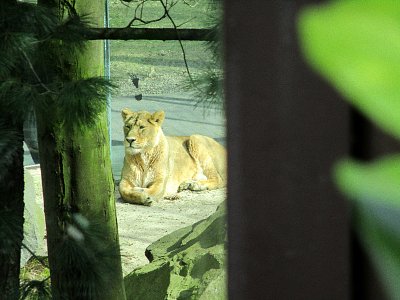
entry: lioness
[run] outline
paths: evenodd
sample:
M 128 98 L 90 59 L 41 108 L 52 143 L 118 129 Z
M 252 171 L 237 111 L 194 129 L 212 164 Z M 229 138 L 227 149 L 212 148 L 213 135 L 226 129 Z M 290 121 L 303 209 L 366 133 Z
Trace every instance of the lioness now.
M 226 185 L 226 149 L 213 139 L 202 135 L 182 136 L 165 136 L 161 127 L 166 114 L 162 111 L 152 113 L 145 111 L 134 112 L 126 108 L 121 111 L 124 124 L 124 137 L 125 155 L 119 188 L 122 199 L 127 202 L 138 204 L 148 205 L 164 196 L 173 195 L 185 189 L 195 191 L 220 188 Z

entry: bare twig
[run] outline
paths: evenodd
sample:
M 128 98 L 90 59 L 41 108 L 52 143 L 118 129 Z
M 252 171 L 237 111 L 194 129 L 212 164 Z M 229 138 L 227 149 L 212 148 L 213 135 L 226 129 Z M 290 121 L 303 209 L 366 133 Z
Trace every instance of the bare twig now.
M 155 19 L 149 20 L 144 20 L 143 17 L 143 13 L 145 2 L 147 2 L 147 0 L 141 0 L 139 4 L 136 6 L 133 19 L 128 23 L 126 27 L 130 27 L 135 25 L 132 25 L 136 22 L 138 22 L 142 24 L 142 25 L 146 25 L 152 23 L 158 22 L 167 17 L 165 13 L 159 17 Z M 139 17 L 138 15 L 138 11 L 140 10 Z
M 167 16 L 171 23 L 174 29 L 176 30 L 177 34 L 178 41 L 180 45 L 186 70 L 187 70 L 188 76 L 193 86 L 200 91 L 199 87 L 196 85 L 191 74 L 187 61 L 186 55 L 186 51 L 185 50 L 181 39 L 175 22 L 169 13 L 169 10 L 166 3 L 163 2 L 163 0 L 159 0 L 161 4 L 164 8 L 166 16 Z M 177 3 L 173 4 L 174 5 Z
M 181 24 L 177 25 L 173 19 L 170 14 L 170 10 L 177 4 L 178 4 L 179 0 L 165 0 L 165 2 L 162 0 L 158 0 L 164 9 L 164 13 L 158 18 L 150 20 L 143 20 L 143 10 L 145 3 L 149 0 L 141 0 L 139 4 L 136 7 L 133 19 L 128 23 L 127 28 L 132 26 L 136 22 L 143 24 L 148 24 L 158 22 L 166 18 L 168 18 L 172 25 L 176 33 L 177 39 L 179 43 L 182 52 L 184 64 L 190 81 L 194 88 L 195 88 L 201 93 L 205 92 L 201 90 L 195 82 L 190 71 L 187 59 L 186 53 L 178 28 L 179 27 L 191 21 L 192 19 L 185 22 Z M 189 2 L 184 0 L 185 5 L 193 6 Z M 138 12 L 140 9 L 140 14 L 138 17 Z M 195 4 L 197 6 L 197 0 Z
M 196 0 L 192 2 L 196 2 L 194 4 L 190 4 L 188 0 L 183 0 L 184 3 L 190 7 L 192 7 L 192 8 L 198 5 L 199 1 L 196 1 Z
M 135 16 L 128 24 L 126 27 L 130 27 L 134 25 L 132 24 L 137 21 L 138 22 L 145 25 L 152 23 L 154 23 L 166 18 L 166 15 L 162 15 L 162 16 L 156 19 L 151 20 L 147 21 Z
M 142 0 L 137 6 L 135 10 L 135 17 L 137 13 L 137 12 L 139 9 L 140 7 L 140 19 L 144 18 L 143 17 L 143 14 L 144 4 L 146 1 L 147 0 Z
M 177 24 L 177 28 L 181 27 L 186 24 L 194 20 L 195 18 L 196 20 L 196 17 L 192 17 L 192 18 L 178 25 Z

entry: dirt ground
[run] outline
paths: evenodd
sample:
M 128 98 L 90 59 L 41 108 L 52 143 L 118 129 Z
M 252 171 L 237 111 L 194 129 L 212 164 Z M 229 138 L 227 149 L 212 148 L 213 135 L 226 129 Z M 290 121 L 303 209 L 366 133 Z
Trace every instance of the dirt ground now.
M 154 203 L 150 207 L 125 203 L 119 197 L 118 189 L 116 189 L 116 205 L 122 260 L 122 265 L 124 276 L 128 274 L 134 269 L 148 263 L 144 253 L 147 246 L 162 237 L 180 228 L 188 226 L 211 215 L 216 209 L 219 204 L 226 198 L 226 189 L 197 192 L 184 191 L 178 194 L 179 198 L 175 200 L 170 200 L 162 199 Z M 43 208 L 43 199 L 41 185 L 41 175 L 39 165 L 27 167 L 26 170 L 33 179 L 35 201 Z M 39 255 L 46 255 L 44 246 L 44 253 L 39 253 Z

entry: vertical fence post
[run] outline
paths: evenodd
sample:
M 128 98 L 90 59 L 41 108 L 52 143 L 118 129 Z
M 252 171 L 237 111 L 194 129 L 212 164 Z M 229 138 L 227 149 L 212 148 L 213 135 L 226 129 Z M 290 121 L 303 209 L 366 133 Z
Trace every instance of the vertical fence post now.
M 104 40 L 104 58 L 105 74 L 105 78 L 109 80 L 111 78 L 110 69 L 110 41 L 108 40 Z M 110 153 L 112 159 L 112 145 L 111 124 L 111 95 L 109 92 L 107 95 L 107 124 L 109 133 L 110 149 Z M 104 26 L 109 29 L 109 0 L 105 0 L 105 5 Z
M 331 172 L 334 162 L 349 153 L 349 108 L 330 87 L 310 71 L 299 52 L 296 33 L 296 19 L 299 8 L 312 1 L 300 1 L 230 0 L 225 2 L 225 61 L 229 160 L 228 215 L 229 241 L 229 299 L 350 299 L 350 238 L 348 206 L 333 186 Z

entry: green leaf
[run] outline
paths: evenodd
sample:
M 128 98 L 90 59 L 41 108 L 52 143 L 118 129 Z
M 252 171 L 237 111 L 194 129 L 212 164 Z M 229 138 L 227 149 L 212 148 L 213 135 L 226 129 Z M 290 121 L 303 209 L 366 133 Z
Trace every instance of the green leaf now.
M 396 299 L 400 293 L 400 155 L 392 155 L 384 158 L 372 163 L 365 164 L 351 160 L 345 160 L 339 163 L 335 169 L 335 175 L 339 188 L 355 202 L 355 226 L 370 256 L 382 278 L 387 291 L 392 299 Z
M 366 201 L 380 201 L 400 208 L 400 155 L 391 155 L 372 163 L 362 163 L 352 160 L 345 160 L 339 163 L 335 169 L 335 175 L 337 183 L 340 189 L 352 199 Z
M 400 75 L 400 2 L 396 0 L 350 0 L 333 2 L 329 5 L 310 8 L 302 12 L 299 19 L 299 30 L 303 52 L 311 65 L 327 79 L 354 105 L 367 116 L 388 132 L 400 139 L 400 86 L 398 82 Z M 378 271 L 391 298 L 397 299 L 400 294 L 400 155 L 394 155 L 366 165 L 353 160 L 344 160 L 335 167 L 335 175 L 338 187 L 354 201 L 355 225 L 360 236 Z
M 386 131 L 400 138 L 400 31 L 400 1 L 394 0 L 352 0 L 350 1 L 337 1 L 325 6 L 311 7 L 303 11 L 300 15 L 298 24 L 301 46 L 306 57 L 310 64 L 336 87 L 349 101 Z
M 369 164 L 357 162 L 353 160 L 345 160 L 336 165 L 335 172 L 336 181 L 341 191 L 356 203 L 357 207 L 362 207 L 365 215 L 367 214 L 378 222 L 380 226 L 384 227 L 397 235 L 400 242 L 400 155 L 392 155 Z
M 381 281 L 390 299 L 398 299 L 400 292 L 400 242 L 399 235 L 392 232 L 383 227 L 379 224 L 379 220 L 371 216 L 368 210 L 365 212 L 363 208 L 358 208 L 358 220 L 356 224 L 357 231 L 366 249 L 382 280 Z M 396 216 L 400 219 L 400 213 Z

